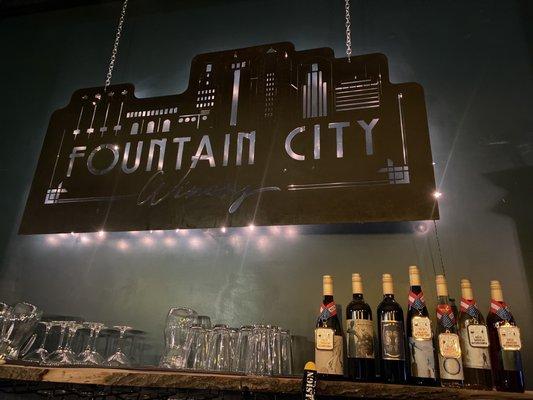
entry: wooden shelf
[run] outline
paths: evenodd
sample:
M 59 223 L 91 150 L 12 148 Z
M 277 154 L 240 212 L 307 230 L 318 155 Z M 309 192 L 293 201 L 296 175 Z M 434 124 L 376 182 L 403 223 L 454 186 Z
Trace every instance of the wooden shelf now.
M 296 395 L 300 392 L 301 380 L 297 377 L 268 377 L 196 373 L 161 370 L 69 367 L 63 368 L 32 366 L 13 364 L 0 365 L 0 380 L 28 381 L 64 384 L 76 384 L 123 387 L 170 388 L 196 390 L 215 390 L 231 392 L 243 392 L 270 393 Z M 437 399 L 441 400 L 454 399 L 533 399 L 533 391 L 522 394 L 433 387 L 423 387 L 403 385 L 391 385 L 376 383 L 356 383 L 344 381 L 320 381 L 317 388 L 317 394 L 321 396 L 381 399 Z

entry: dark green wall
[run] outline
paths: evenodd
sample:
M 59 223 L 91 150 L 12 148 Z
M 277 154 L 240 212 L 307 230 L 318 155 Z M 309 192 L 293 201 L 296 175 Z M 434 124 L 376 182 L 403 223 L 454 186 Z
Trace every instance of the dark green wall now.
M 50 114 L 67 103 L 75 88 L 103 85 L 120 6 L 120 2 L 9 18 L 0 21 L 0 210 L 0 301 L 30 300 L 49 312 L 78 315 L 115 324 L 123 321 L 150 332 L 152 360 L 160 349 L 165 312 L 172 305 L 187 305 L 233 326 L 255 322 L 275 323 L 291 329 L 301 350 L 298 365 L 310 354 L 314 320 L 320 300 L 321 274 L 335 275 L 337 301 L 345 305 L 350 297 L 350 272 L 362 272 L 369 302 L 376 307 L 380 296 L 380 273 L 392 272 L 400 301 L 407 303 L 407 265 L 415 263 L 421 265 L 427 299 L 434 299 L 434 272 L 441 269 L 432 223 L 426 223 L 426 233 L 416 232 L 410 224 L 334 227 L 292 227 L 293 231 L 280 234 L 265 229 L 232 231 L 232 235 L 192 230 L 186 237 L 173 232 L 153 233 L 153 244 L 148 246 L 147 234 L 109 234 L 101 241 L 95 236 L 17 236 L 18 226 Z M 531 293 L 533 282 L 533 120 L 530 6 L 524 1 L 445 1 L 352 1 L 352 38 L 355 54 L 381 52 L 388 55 L 392 82 L 417 81 L 425 87 L 436 177 L 441 192 L 439 234 L 442 256 L 453 295 L 458 296 L 458 280 L 465 275 L 472 279 L 481 309 L 488 310 L 488 281 L 497 278 L 502 279 L 505 295 L 523 329 L 525 358 L 531 384 L 533 367 L 533 319 Z M 185 90 L 191 57 L 199 53 L 281 41 L 292 41 L 298 50 L 326 46 L 332 47 L 340 58 L 344 50 L 344 5 L 342 1 L 193 1 L 131 1 L 114 81 L 135 83 L 138 98 L 170 94 Z

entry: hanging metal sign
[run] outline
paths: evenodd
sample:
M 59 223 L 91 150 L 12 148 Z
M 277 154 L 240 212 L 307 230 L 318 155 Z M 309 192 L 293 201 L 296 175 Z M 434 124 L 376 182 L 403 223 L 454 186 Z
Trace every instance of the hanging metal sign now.
M 415 83 L 390 84 L 386 56 L 377 54 L 337 59 L 329 47 L 297 52 L 289 42 L 199 55 L 193 59 L 188 89 L 183 94 L 143 99 L 136 98 L 131 84 L 77 90 L 69 104 L 52 115 L 20 228 L 22 234 L 105 230 L 109 231 L 261 225 L 417 220 L 439 218 L 433 193 L 435 186 L 423 90 Z

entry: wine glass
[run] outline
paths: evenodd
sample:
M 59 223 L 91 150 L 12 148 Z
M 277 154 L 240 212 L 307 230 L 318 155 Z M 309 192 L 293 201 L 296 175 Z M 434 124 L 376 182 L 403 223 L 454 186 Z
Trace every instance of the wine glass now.
M 132 330 L 132 327 L 123 325 L 113 326 L 113 329 L 118 331 L 119 333 L 116 350 L 107 360 L 107 365 L 113 367 L 128 367 L 131 365 L 131 361 L 127 355 L 123 352 L 125 341 L 125 336 L 126 332 Z
M 84 350 L 78 355 L 79 363 L 83 365 L 100 365 L 104 364 L 104 358 L 97 352 L 96 347 L 96 341 L 100 334 L 101 330 L 105 328 L 104 323 L 94 322 L 88 322 L 83 325 L 82 329 L 89 329 L 89 336 L 87 344 Z
M 46 342 L 52 327 L 56 324 L 52 321 L 40 321 L 39 323 L 44 326 L 44 331 L 41 343 L 40 343 L 39 347 L 23 357 L 22 361 L 43 364 L 47 358 L 49 353 L 45 348 Z

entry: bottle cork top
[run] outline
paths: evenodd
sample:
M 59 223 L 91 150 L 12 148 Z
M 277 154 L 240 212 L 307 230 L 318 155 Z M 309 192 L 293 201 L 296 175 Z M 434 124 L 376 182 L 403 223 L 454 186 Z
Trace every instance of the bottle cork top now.
M 470 280 L 468 279 L 463 278 L 460 282 L 461 290 L 461 294 L 462 298 L 470 300 L 474 299 L 473 292 Z
M 436 280 L 437 296 L 448 296 L 448 291 L 446 279 L 444 275 L 436 275 Z
M 491 280 L 490 283 L 491 299 L 494 300 L 499 301 L 503 301 L 503 293 L 502 289 L 501 284 L 498 280 Z
M 333 296 L 333 280 L 332 276 L 328 275 L 324 275 L 323 278 L 323 295 L 326 296 Z
M 361 275 L 358 273 L 352 273 L 352 293 L 355 294 L 363 294 L 363 285 Z
M 409 275 L 410 285 L 413 286 L 419 286 L 421 285 L 420 280 L 420 274 L 419 270 L 417 266 L 411 265 L 413 266 L 409 266 Z
M 383 274 L 382 277 L 383 295 L 389 294 L 394 294 L 393 282 L 392 275 L 390 274 Z

